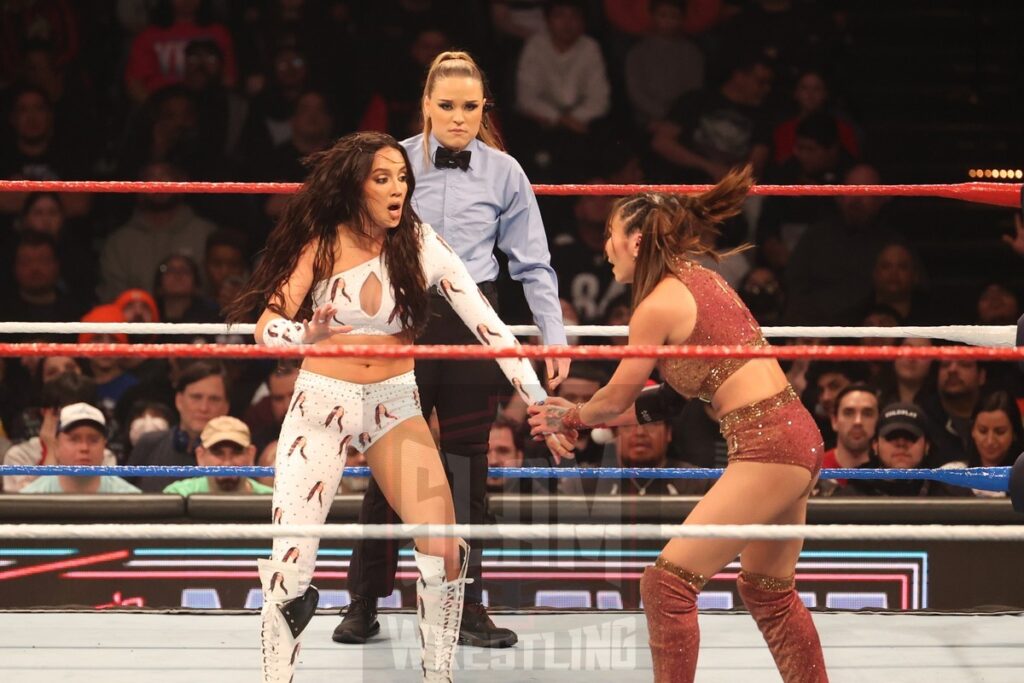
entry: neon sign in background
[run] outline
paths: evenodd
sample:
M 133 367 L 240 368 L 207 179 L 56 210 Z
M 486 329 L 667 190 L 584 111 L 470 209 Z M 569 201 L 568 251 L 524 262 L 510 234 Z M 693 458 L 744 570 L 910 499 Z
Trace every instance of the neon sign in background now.
M 0 608 L 82 605 L 106 608 L 126 607 L 259 608 L 261 600 L 255 559 L 269 556 L 269 547 L 192 547 L 188 546 L 128 547 L 100 540 L 75 547 L 0 547 Z M 654 562 L 659 550 L 655 548 L 576 548 L 570 549 L 486 548 L 484 554 L 485 603 L 516 608 L 635 609 L 641 606 L 637 584 L 644 567 Z M 798 590 L 807 606 L 837 609 L 917 610 L 929 608 L 929 552 L 925 550 L 807 549 L 802 554 L 797 569 Z M 321 548 L 314 579 L 322 593 L 321 608 L 332 608 L 348 604 L 346 585 L 351 548 Z M 700 598 L 701 609 L 730 609 L 740 604 L 733 588 L 739 563 L 732 563 L 710 581 Z M 400 552 L 397 591 L 381 601 L 381 607 L 408 607 L 414 604 L 415 567 L 409 549 Z

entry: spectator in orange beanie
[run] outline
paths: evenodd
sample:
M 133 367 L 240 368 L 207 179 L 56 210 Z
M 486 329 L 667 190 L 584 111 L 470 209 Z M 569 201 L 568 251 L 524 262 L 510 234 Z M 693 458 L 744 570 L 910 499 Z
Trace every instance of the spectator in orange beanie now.
M 119 357 L 92 357 L 87 360 L 90 374 L 96 382 L 97 394 L 97 405 L 104 413 L 114 434 L 118 426 L 114 418 L 117 403 L 125 392 L 140 382 L 134 375 L 126 373 Z M 114 304 L 106 304 L 95 307 L 83 317 L 82 322 L 101 323 L 125 323 L 121 308 Z M 100 333 L 83 333 L 79 335 L 79 342 L 111 343 L 128 344 L 128 337 L 124 332 Z
M 159 322 L 159 311 L 155 300 L 150 293 L 143 289 L 136 288 L 125 290 L 117 297 L 113 303 L 120 311 L 124 321 L 133 323 L 142 322 Z
M 95 307 L 89 311 L 82 317 L 81 322 L 88 323 L 124 323 L 125 319 L 119 307 L 113 304 L 104 304 Z M 79 333 L 79 343 L 128 343 L 127 335 L 123 333 Z

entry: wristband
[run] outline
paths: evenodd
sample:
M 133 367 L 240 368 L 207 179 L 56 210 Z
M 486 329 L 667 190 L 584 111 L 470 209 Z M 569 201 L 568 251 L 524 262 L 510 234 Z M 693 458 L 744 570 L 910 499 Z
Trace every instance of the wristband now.
M 270 347 L 281 347 L 303 345 L 307 331 L 303 324 L 282 318 L 278 318 L 265 325 L 262 341 L 264 345 Z
M 584 403 L 581 402 L 569 409 L 562 417 L 562 425 L 567 429 L 579 431 L 592 428 L 581 420 L 580 413 Z
M 665 382 L 655 386 L 644 388 L 638 396 L 635 402 L 635 413 L 638 424 L 648 424 L 654 422 L 664 421 L 672 417 L 680 411 L 686 403 L 686 399 Z

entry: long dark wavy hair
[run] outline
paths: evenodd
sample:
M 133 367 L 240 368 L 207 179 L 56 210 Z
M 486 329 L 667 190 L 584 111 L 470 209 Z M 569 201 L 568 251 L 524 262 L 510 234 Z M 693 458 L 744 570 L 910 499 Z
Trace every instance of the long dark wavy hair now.
M 359 132 L 342 137 L 329 149 L 312 155 L 303 161 L 311 170 L 300 190 L 291 197 L 279 222 L 269 236 L 258 266 L 243 291 L 225 310 L 228 323 L 241 322 L 253 311 L 265 306 L 277 314 L 288 317 L 284 309 L 283 286 L 294 271 L 303 250 L 312 243 L 317 244 L 313 265 L 313 284 L 293 319 L 304 320 L 312 315 L 312 294 L 318 284 L 332 277 L 338 242 L 338 225 L 343 224 L 356 233 L 368 237 L 371 219 L 365 203 L 363 187 L 371 172 L 374 156 L 381 148 L 391 148 L 401 152 L 407 171 L 407 189 L 399 226 L 385 231 L 382 253 L 387 266 L 396 305 L 391 319 L 398 318 L 407 332 L 415 338 L 427 323 L 427 286 L 421 263 L 420 220 L 410 205 L 415 183 L 409 159 L 403 147 L 390 135 L 373 132 Z
M 748 244 L 728 251 L 720 252 L 714 248 L 715 237 L 719 234 L 718 226 L 727 219 L 740 213 L 743 203 L 753 183 L 752 169 L 749 165 L 743 168 L 734 169 L 709 190 L 697 195 L 646 193 L 621 198 L 612 205 L 606 229 L 606 236 L 610 234 L 612 217 L 621 216 L 627 236 L 639 231 L 641 238 L 632 287 L 634 308 L 670 273 L 677 273 L 682 259 L 694 260 L 707 256 L 717 261 L 749 248 Z

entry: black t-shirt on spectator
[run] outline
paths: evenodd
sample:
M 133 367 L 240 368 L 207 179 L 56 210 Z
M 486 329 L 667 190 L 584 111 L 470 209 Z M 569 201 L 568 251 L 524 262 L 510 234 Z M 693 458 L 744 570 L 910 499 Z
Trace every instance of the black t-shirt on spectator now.
M 0 178 L 10 179 L 55 180 L 79 179 L 83 177 L 85 165 L 78 156 L 70 149 L 52 142 L 43 154 L 36 156 L 27 155 L 14 145 L 5 145 L 0 155 Z
M 60 271 L 61 288 L 68 293 L 75 307 L 81 307 L 81 312 L 74 318 L 61 319 L 60 321 L 77 321 L 94 302 L 92 296 L 97 282 L 98 256 L 94 250 L 89 221 L 68 218 L 57 240 L 57 255 Z M 12 228 L 0 231 L 0 287 L 14 288 L 13 267 L 16 249 L 22 234 Z M 48 321 L 48 319 L 41 319 L 37 321 Z
M 308 173 L 308 169 L 304 167 L 301 161 L 305 155 L 296 148 L 292 141 L 288 140 L 274 147 L 263 159 L 256 170 L 256 176 L 262 180 L 269 182 L 302 182 Z
M 950 416 L 942 405 L 940 397 L 937 393 L 931 393 L 921 398 L 920 408 L 924 411 L 926 418 L 928 442 L 932 445 L 926 458 L 929 466 L 936 467 L 955 461 L 967 461 L 968 443 L 971 439 L 971 419 Z
M 837 211 L 828 218 L 809 227 L 802 235 L 795 245 L 786 270 L 786 290 L 788 298 L 784 325 L 855 325 L 863 318 L 863 308 L 871 295 L 871 276 L 878 253 L 887 241 L 897 236 L 882 219 L 870 227 L 852 227 L 845 224 Z
M 902 497 L 966 497 L 971 495 L 970 490 L 930 480 L 916 479 L 851 479 L 846 486 L 837 490 L 833 495 L 838 496 L 879 496 Z M 873 455 L 868 462 L 858 467 L 858 469 L 872 469 L 885 468 L 877 456 Z M 922 463 L 922 467 L 926 467 L 927 463 Z
M 761 246 L 768 237 L 781 239 L 791 250 L 805 231 L 811 226 L 822 221 L 830 219 L 835 210 L 835 200 L 831 197 L 821 197 L 805 196 L 797 197 L 771 196 L 764 199 L 757 228 L 757 244 Z M 822 177 L 811 180 L 801 174 L 800 165 L 792 158 L 782 164 L 768 170 L 762 182 L 766 184 L 839 184 L 844 173 L 850 162 L 847 158 L 842 159 L 836 169 L 825 173 Z
M 731 166 L 741 165 L 748 160 L 751 150 L 757 145 L 771 145 L 771 129 L 768 117 L 762 108 L 738 104 L 727 98 L 718 91 L 714 90 L 687 94 L 674 104 L 669 113 L 667 120 L 683 128 L 678 141 L 689 150 L 709 160 Z M 688 169 L 702 175 L 698 170 Z
M 558 276 L 560 297 L 570 302 L 579 315 L 581 324 L 602 324 L 608 304 L 627 291 L 624 286 L 616 284 L 612 273 L 612 269 L 604 254 L 591 251 L 571 236 L 560 236 L 551 250 L 551 263 Z
M 0 304 L 0 320 L 16 322 L 77 322 L 87 309 L 87 305 L 80 298 L 70 294 L 62 294 L 51 304 L 36 304 L 27 302 L 11 292 Z
M 714 468 L 727 466 L 728 455 L 726 442 L 720 431 L 720 426 L 707 413 L 704 402 L 697 400 L 689 400 L 678 415 L 671 420 L 672 440 L 669 445 L 669 456 L 672 466 L 678 466 L 679 462 L 688 463 L 688 466 Z

